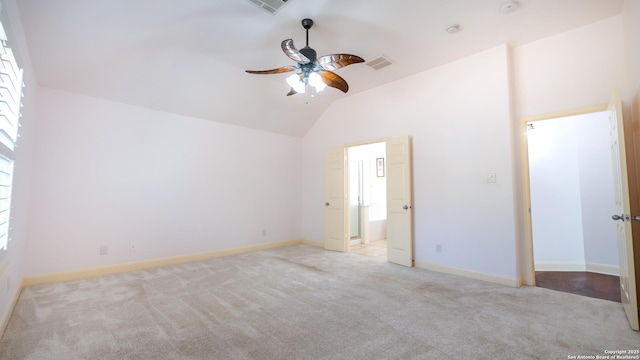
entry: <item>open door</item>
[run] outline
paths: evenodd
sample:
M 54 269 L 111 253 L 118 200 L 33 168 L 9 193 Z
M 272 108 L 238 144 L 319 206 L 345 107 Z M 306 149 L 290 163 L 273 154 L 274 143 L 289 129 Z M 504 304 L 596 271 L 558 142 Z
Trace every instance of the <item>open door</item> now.
M 635 330 L 639 330 L 638 307 L 633 248 L 629 190 L 628 183 L 623 121 L 622 112 L 622 106 L 619 94 L 614 94 L 608 108 L 610 125 L 610 140 L 613 170 L 614 190 L 616 213 L 611 218 L 616 221 L 619 258 L 620 285 L 621 291 L 621 301 L 631 327 Z
M 346 181 L 345 174 L 346 161 L 345 148 L 341 147 L 328 149 L 325 154 L 325 187 L 324 191 L 325 199 L 325 209 L 324 213 L 325 217 L 325 236 L 324 243 L 325 249 L 343 252 L 347 251 L 348 242 L 349 236 L 346 229 L 347 220 L 348 216 L 346 211 L 347 207 L 347 199 L 345 191 L 345 185 Z
M 387 201 L 387 256 L 389 262 L 411 267 L 413 266 L 413 226 L 412 193 L 411 150 L 409 136 L 387 140 L 386 147 Z

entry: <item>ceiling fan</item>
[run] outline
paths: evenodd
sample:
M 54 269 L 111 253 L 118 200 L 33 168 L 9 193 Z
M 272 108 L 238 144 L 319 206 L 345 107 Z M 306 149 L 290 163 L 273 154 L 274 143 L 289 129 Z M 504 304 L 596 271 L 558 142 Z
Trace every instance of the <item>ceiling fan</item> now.
M 313 20 L 309 19 L 302 19 L 302 27 L 306 30 L 306 46 L 298 51 L 295 47 L 292 39 L 286 39 L 281 43 L 281 47 L 284 53 L 291 59 L 297 62 L 297 65 L 291 65 L 269 70 L 246 70 L 247 73 L 256 74 L 275 74 L 291 72 L 296 72 L 286 79 L 287 83 L 292 87 L 287 97 L 298 93 L 309 93 L 313 96 L 317 92 L 328 86 L 338 89 L 346 93 L 349 88 L 348 83 L 341 77 L 332 71 L 352 64 L 364 62 L 364 59 L 358 56 L 349 54 L 334 54 L 317 57 L 316 51 L 309 46 L 309 30 L 313 25 Z

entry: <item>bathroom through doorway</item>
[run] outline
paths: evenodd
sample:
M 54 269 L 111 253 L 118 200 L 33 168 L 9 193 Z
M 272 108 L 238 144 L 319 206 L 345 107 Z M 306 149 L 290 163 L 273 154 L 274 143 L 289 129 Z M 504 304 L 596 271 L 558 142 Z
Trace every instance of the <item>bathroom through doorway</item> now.
M 387 244 L 386 240 L 387 232 L 387 188 L 385 168 L 386 142 L 380 142 L 363 145 L 348 147 L 348 170 L 349 224 L 350 245 L 351 252 L 365 256 L 387 259 Z

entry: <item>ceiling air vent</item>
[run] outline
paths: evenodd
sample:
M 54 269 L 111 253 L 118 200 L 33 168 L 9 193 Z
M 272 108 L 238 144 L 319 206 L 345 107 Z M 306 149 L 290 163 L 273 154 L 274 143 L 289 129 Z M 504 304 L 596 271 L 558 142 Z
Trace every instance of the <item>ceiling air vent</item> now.
M 253 3 L 257 5 L 261 8 L 267 11 L 272 14 L 274 14 L 287 4 L 288 0 L 249 0 Z
M 383 56 L 381 56 L 377 58 L 366 63 L 368 66 L 376 70 L 382 69 L 383 68 L 392 64 L 391 60 Z

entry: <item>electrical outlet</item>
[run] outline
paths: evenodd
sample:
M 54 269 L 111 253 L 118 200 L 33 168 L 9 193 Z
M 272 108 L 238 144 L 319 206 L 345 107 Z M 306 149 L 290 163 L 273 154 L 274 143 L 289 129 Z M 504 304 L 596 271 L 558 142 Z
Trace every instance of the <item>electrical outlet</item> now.
M 442 251 L 442 244 L 436 244 L 435 249 L 436 252 L 441 253 Z
M 136 252 L 136 248 L 134 244 L 130 244 L 129 247 L 129 251 L 130 253 L 134 253 Z
M 100 245 L 99 252 L 101 256 L 108 255 L 108 246 L 104 245 L 102 245 L 101 247 Z
M 262 235 L 263 237 L 267 236 L 267 232 L 266 229 L 263 229 L 262 231 Z
M 496 183 L 496 174 L 494 173 L 487 173 L 485 176 L 485 183 Z

